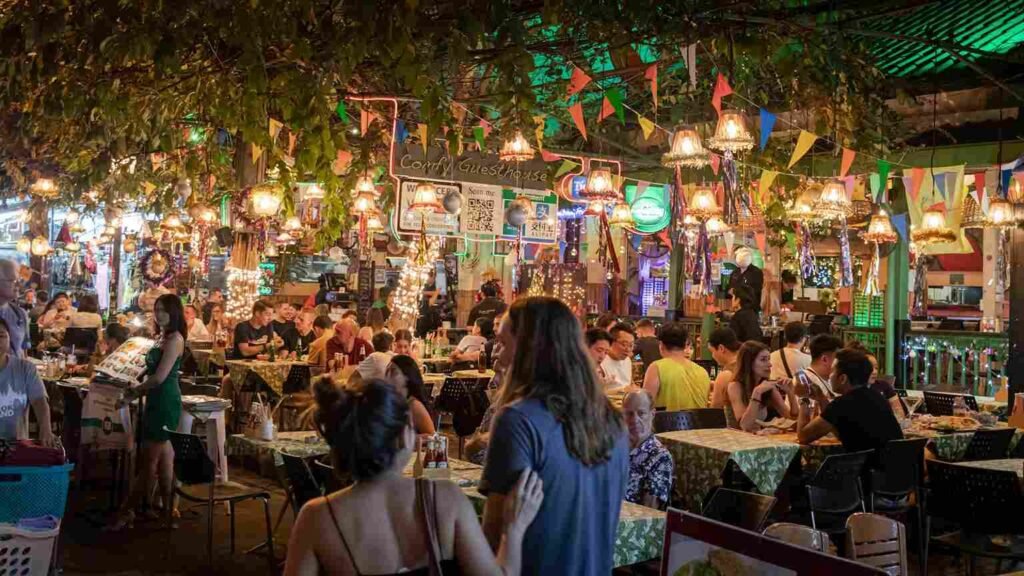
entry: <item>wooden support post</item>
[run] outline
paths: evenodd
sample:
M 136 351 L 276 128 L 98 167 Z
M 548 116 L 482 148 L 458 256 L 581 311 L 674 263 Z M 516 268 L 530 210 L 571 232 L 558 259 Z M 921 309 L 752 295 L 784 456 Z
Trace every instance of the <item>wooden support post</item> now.
M 909 247 L 908 238 L 900 237 L 888 255 L 886 265 L 887 277 L 884 301 L 885 321 L 885 366 L 887 374 L 894 376 L 897 386 L 906 387 L 903 342 L 905 332 L 909 330 L 908 302 L 909 282 Z M 894 218 L 902 214 L 909 220 L 905 192 L 898 183 L 890 191 Z M 905 231 L 909 235 L 909 221 Z
M 1010 301 L 1009 323 L 1008 328 L 1009 349 L 1008 356 L 1004 373 L 1008 375 L 1009 381 L 1008 408 L 1012 411 L 1015 393 L 1024 392 L 1024 230 L 1015 227 L 1010 233 L 1010 284 L 1008 297 Z

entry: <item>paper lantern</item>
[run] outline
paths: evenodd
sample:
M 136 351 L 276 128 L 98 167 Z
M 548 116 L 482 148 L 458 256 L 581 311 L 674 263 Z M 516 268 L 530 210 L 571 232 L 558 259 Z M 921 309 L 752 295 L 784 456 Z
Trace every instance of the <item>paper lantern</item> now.
M 584 191 L 585 195 L 593 198 L 614 196 L 614 188 L 611 173 L 607 168 L 597 168 L 590 171 Z
M 28 236 L 24 236 L 18 240 L 16 244 L 16 251 L 26 254 L 30 254 L 32 249 L 32 240 Z
M 535 152 L 520 131 L 516 131 L 515 135 L 510 139 L 504 142 L 499 153 L 499 159 L 504 162 L 523 162 L 531 160 L 534 156 Z
M 713 189 L 706 186 L 701 186 L 696 189 L 686 209 L 687 214 L 701 220 L 707 219 L 721 215 L 723 210 L 718 206 L 716 197 Z
M 635 222 L 629 205 L 624 202 L 617 202 L 613 207 L 607 223 L 611 226 L 633 226 Z
M 422 213 L 441 213 L 444 209 L 437 196 L 437 190 L 434 184 L 427 182 L 419 182 L 416 186 L 412 203 L 409 205 L 409 209 L 415 211 Z
M 987 228 L 997 228 L 1012 227 L 1016 224 L 1015 209 L 1014 204 L 1003 198 L 995 198 L 990 201 L 985 226 Z
M 697 168 L 709 165 L 710 157 L 703 145 L 700 135 L 693 126 L 679 126 L 673 134 L 670 151 L 662 155 L 662 164 L 668 167 L 688 167 Z
M 42 199 L 52 199 L 59 195 L 59 189 L 55 181 L 49 178 L 37 178 L 30 187 L 31 194 Z
M 353 195 L 358 196 L 361 194 L 370 194 L 376 197 L 377 193 L 377 190 L 372 178 L 365 173 L 357 179 L 355 186 L 353 189 Z
M 252 188 L 249 199 L 249 213 L 256 218 L 271 218 L 277 214 L 281 206 L 283 198 L 283 192 L 279 184 L 259 184 Z
M 922 216 L 921 225 L 911 233 L 912 238 L 914 243 L 921 246 L 944 243 L 955 242 L 958 238 L 956 232 L 949 228 L 946 224 L 946 217 L 941 211 L 935 210 L 926 210 Z
M 51 248 L 47 238 L 40 236 L 38 236 L 31 241 L 31 253 L 36 256 L 44 256 L 50 253 Z
M 898 235 L 893 227 L 889 216 L 883 209 L 871 216 L 869 223 L 868 228 L 861 236 L 864 241 L 878 244 L 883 243 L 890 243 L 898 241 Z
M 712 148 L 724 151 L 740 152 L 752 149 L 754 145 L 754 139 L 747 127 L 745 115 L 741 111 L 727 110 L 721 114 L 714 134 L 709 140 L 709 144 Z
M 368 192 L 362 192 L 354 199 L 352 206 L 352 211 L 354 214 L 361 215 L 367 213 L 375 208 L 375 201 L 372 193 Z
M 812 208 L 818 217 L 825 219 L 840 219 L 849 216 L 852 212 L 852 204 L 847 196 L 845 186 L 842 181 L 834 180 L 830 180 L 823 187 L 816 201 L 812 204 Z

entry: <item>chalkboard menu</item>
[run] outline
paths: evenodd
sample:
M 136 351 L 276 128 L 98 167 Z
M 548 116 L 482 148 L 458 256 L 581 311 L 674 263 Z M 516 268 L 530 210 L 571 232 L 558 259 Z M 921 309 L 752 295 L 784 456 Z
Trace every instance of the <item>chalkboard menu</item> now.
M 357 277 L 357 311 L 360 324 L 365 324 L 366 320 L 366 315 L 374 300 L 374 261 L 360 261 Z

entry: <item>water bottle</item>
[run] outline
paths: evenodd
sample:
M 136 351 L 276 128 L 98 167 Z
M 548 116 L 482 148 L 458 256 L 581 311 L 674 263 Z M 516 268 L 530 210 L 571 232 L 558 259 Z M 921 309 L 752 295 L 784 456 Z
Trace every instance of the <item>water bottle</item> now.
M 958 396 L 954 399 L 953 406 L 953 416 L 968 416 L 969 411 L 963 396 Z

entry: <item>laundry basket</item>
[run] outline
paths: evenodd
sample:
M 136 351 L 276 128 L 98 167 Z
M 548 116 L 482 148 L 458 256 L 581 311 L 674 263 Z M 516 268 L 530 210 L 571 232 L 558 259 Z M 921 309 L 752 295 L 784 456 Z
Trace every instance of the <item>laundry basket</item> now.
M 51 515 L 59 518 L 63 517 L 67 498 L 70 474 L 73 464 L 42 467 L 20 467 L 0 466 L 0 523 L 16 523 L 21 519 Z
M 48 574 L 51 562 L 54 546 L 60 531 L 59 527 L 48 531 L 32 531 L 20 529 L 11 524 L 0 524 L 0 576 L 32 576 Z

